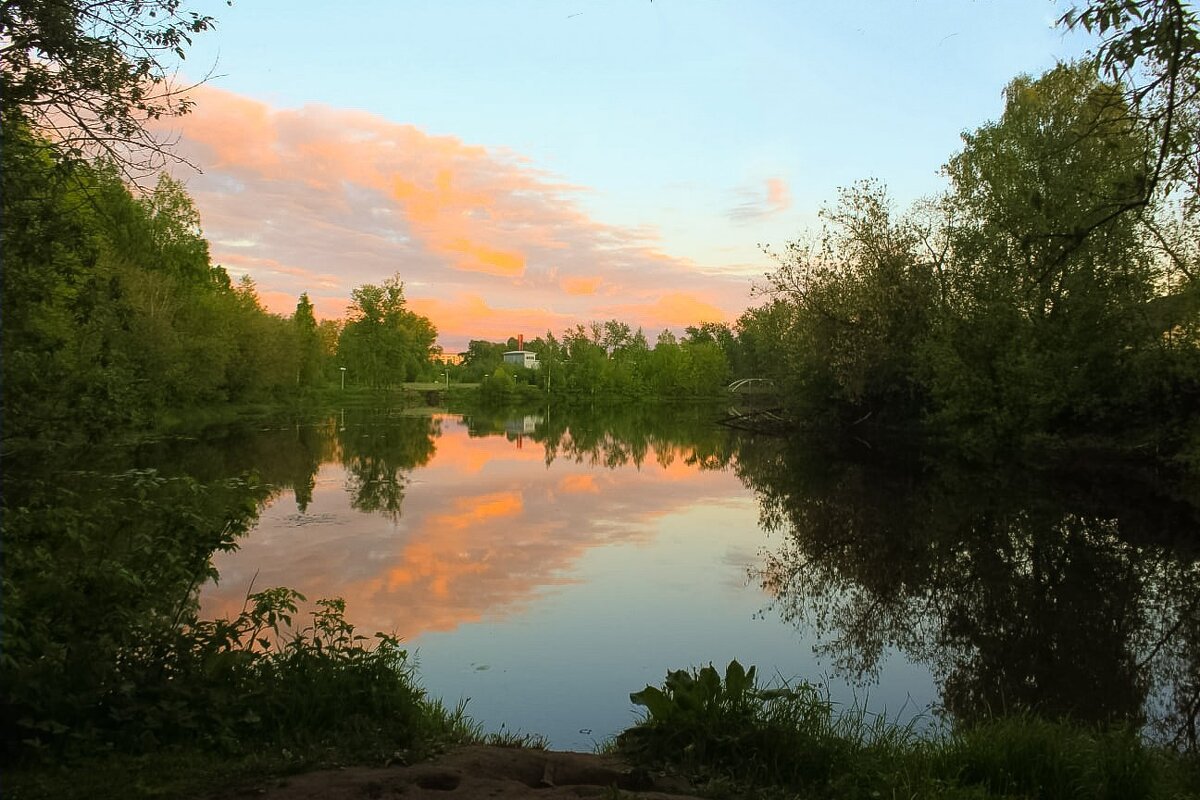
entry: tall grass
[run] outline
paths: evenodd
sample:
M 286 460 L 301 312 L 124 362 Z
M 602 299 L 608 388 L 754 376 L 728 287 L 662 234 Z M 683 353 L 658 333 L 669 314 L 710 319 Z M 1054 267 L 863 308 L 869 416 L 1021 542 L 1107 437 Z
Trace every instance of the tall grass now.
M 931 738 L 919 735 L 912 724 L 904 725 L 857 710 L 839 715 L 823 690 L 806 683 L 759 686 L 752 667 L 745 671 L 735 660 L 726 670 L 724 681 L 711 665 L 698 670 L 670 672 L 661 688 L 647 687 L 630 698 L 647 709 L 644 720 L 618 737 L 615 750 L 647 767 L 672 770 L 713 787 L 735 787 L 738 792 L 781 791 L 801 797 L 840 798 L 1041 798 L 1047 800 L 1123 800 L 1200 797 L 1196 765 L 1180 755 L 1146 745 L 1133 730 L 1091 728 L 1024 715 L 999 719 Z

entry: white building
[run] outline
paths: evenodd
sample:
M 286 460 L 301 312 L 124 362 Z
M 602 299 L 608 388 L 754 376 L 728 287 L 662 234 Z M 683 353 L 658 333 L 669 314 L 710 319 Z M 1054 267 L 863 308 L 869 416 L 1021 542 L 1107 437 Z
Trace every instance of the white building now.
M 520 350 L 508 351 L 503 354 L 503 360 L 505 364 L 536 369 L 540 368 L 540 363 L 535 352 L 521 349 Z

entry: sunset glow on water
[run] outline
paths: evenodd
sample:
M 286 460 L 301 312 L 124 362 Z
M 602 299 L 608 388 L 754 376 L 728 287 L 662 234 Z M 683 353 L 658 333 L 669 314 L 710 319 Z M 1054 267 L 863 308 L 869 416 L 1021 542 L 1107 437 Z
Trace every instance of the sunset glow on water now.
M 284 491 L 268 506 L 238 552 L 216 558 L 222 581 L 202 592 L 203 616 L 237 614 L 248 590 L 287 584 L 313 599 L 336 596 L 346 599 L 348 617 L 362 633 L 395 632 L 417 656 L 423 685 L 451 705 L 469 697 L 468 711 L 488 727 L 547 734 L 557 748 L 589 749 L 636 719 L 627 694 L 661 680 L 666 670 L 736 659 L 758 666 L 763 675 L 822 680 L 831 672 L 798 633 L 766 609 L 771 600 L 752 573 L 772 539 L 760 529 L 758 503 L 731 469 L 703 468 L 694 448 L 665 443 L 638 456 L 614 440 L 585 458 L 573 453 L 567 436 L 559 453 L 513 429 L 536 428 L 539 417 L 511 420 L 508 433 L 472 437 L 462 417 L 446 415 L 430 420 L 434 449 L 426 464 L 405 472 L 401 513 L 355 510 L 356 478 L 335 458 L 319 467 L 308 507 L 301 511 L 292 492 Z M 933 698 L 932 680 L 925 670 L 898 663 L 886 687 L 868 690 L 876 710 L 922 710 Z M 835 681 L 839 701 L 854 702 L 856 694 Z M 357 438 L 383 435 L 379 426 L 363 426 Z

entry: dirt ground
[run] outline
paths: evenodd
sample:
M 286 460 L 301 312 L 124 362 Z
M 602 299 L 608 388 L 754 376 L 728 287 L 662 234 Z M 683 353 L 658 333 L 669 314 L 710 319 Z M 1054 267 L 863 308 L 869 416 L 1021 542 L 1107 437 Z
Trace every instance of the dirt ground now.
M 663 800 L 686 800 L 695 796 L 691 787 L 681 779 L 652 775 L 629 768 L 616 758 L 591 754 L 475 745 L 457 749 L 432 761 L 417 765 L 376 768 L 357 767 L 320 771 L 277 779 L 220 796 L 219 800 L 243 800 L 250 797 L 274 800 L 378 800 L 390 798 L 460 800 L 491 800 L 497 798 L 659 798 Z

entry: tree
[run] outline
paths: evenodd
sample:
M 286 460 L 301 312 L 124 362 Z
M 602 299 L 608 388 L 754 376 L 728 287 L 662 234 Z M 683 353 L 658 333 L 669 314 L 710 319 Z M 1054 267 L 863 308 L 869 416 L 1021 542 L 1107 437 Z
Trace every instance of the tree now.
M 291 321 L 296 339 L 295 347 L 296 373 L 297 384 L 301 386 L 311 386 L 317 383 L 322 375 L 323 349 L 313 306 L 306 292 L 302 293 Z
M 1093 65 L 1115 84 L 1124 88 L 1133 119 L 1146 130 L 1155 144 L 1148 160 L 1151 165 L 1140 191 L 1111 212 L 1118 215 L 1148 205 L 1156 190 L 1166 196 L 1183 186 L 1190 194 L 1191 212 L 1195 214 L 1200 181 L 1200 25 L 1191 5 L 1180 0 L 1092 0 L 1082 7 L 1073 6 L 1058 22 L 1069 29 L 1081 27 L 1102 37 L 1102 42 L 1092 53 Z
M 5 0 L 0 6 L 0 106 L 6 137 L 13 126 L 25 124 L 55 144 L 70 159 L 104 157 L 119 165 L 126 178 L 137 179 L 157 171 L 170 155 L 169 143 L 148 127 L 153 120 L 187 113 L 193 104 L 173 82 L 170 60 L 183 58 L 193 36 L 214 27 L 213 18 L 184 9 L 182 0 Z
M 353 290 L 351 304 L 347 310 L 347 320 L 339 338 L 338 353 L 343 365 L 353 372 L 356 380 L 370 386 L 387 386 L 414 379 L 428 367 L 437 331 L 429 320 L 408 310 L 405 306 L 403 283 L 397 274 L 380 285 L 366 284 Z
M 918 366 L 918 349 L 929 329 L 935 283 L 930 265 L 919 256 L 916 231 L 906 219 L 895 217 L 883 185 L 868 180 L 841 192 L 840 203 L 821 212 L 827 225 L 816 243 L 792 242 L 776 257 L 779 267 L 769 278 L 771 296 L 780 306 L 760 319 L 772 325 L 763 334 L 778 336 L 777 357 L 767 377 L 775 377 L 796 419 L 814 420 L 823 416 L 829 424 L 851 424 L 861 419 L 889 417 L 893 423 L 910 424 L 924 412 L 924 397 Z
M 492 374 L 497 367 L 501 365 L 504 352 L 509 349 L 506 343 L 496 343 L 483 340 L 471 340 L 468 344 L 468 348 L 462 354 L 463 379 L 470 382 L 477 382 Z
M 158 413 L 233 400 L 262 399 L 295 386 L 293 333 L 287 323 L 260 307 L 251 284 L 234 287 L 223 269 L 211 265 L 194 206 L 178 183 L 164 179 L 153 192 L 135 197 L 114 168 L 65 159 L 22 128 L 7 131 L 0 157 L 0 247 L 4 260 L 0 289 L 4 437 L 58 440 L 103 436 L 114 429 L 151 424 Z
M 1007 87 L 1002 118 L 963 136 L 965 147 L 944 168 L 953 185 L 945 203 L 950 222 L 949 307 L 927 356 L 940 415 L 1004 441 L 1035 432 L 1097 430 L 1097 426 L 1123 424 L 1128 412 L 1126 402 L 1137 385 L 1130 370 L 1137 352 L 1158 345 L 1144 323 L 1147 305 L 1160 282 L 1141 215 L 1111 213 L 1142 194 L 1149 167 L 1146 132 L 1131 119 L 1120 89 L 1099 79 L 1089 64 L 1060 65 L 1037 79 L 1019 77 Z
M 482 380 L 480 387 L 480 395 L 486 402 L 495 403 L 502 403 L 511 399 L 516 389 L 516 380 L 502 364 L 496 367 L 493 373 Z

